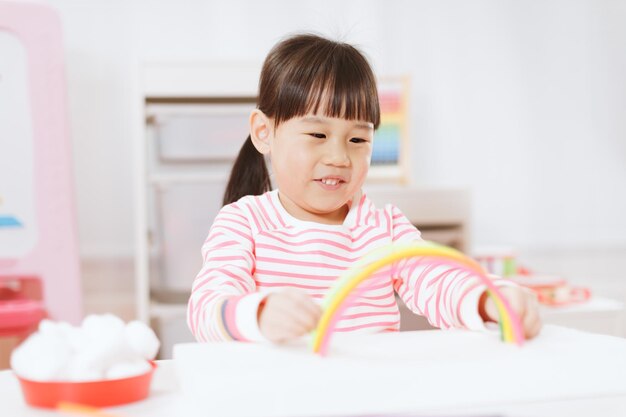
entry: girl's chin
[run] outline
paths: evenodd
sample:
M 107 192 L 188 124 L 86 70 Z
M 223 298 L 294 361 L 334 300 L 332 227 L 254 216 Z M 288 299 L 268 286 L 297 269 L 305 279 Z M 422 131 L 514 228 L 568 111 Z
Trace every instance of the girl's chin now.
M 351 200 L 351 196 L 347 196 L 342 194 L 343 195 L 327 196 L 323 195 L 309 200 L 311 204 L 310 205 L 311 208 L 317 210 L 321 213 L 333 212 L 340 209 L 347 204 Z
M 318 204 L 312 205 L 308 211 L 312 214 L 323 217 L 329 217 L 346 215 L 350 209 L 347 206 L 347 202 L 340 203 L 342 204 L 322 205 Z

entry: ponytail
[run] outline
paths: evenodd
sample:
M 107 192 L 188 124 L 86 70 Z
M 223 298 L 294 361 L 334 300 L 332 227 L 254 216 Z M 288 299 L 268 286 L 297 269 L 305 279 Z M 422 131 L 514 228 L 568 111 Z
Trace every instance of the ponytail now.
M 224 195 L 223 200 L 223 205 L 227 205 L 234 202 L 247 195 L 259 195 L 271 190 L 271 184 L 267 167 L 263 155 L 256 150 L 249 134 L 234 163 Z

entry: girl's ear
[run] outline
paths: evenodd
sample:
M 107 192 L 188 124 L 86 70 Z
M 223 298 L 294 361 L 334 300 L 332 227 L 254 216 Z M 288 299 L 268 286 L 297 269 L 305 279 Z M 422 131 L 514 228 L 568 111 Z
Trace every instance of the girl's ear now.
M 264 113 L 257 109 L 252 111 L 250 118 L 250 134 L 252 142 L 255 147 L 260 153 L 265 155 L 269 153 L 270 149 L 271 123 L 271 121 Z

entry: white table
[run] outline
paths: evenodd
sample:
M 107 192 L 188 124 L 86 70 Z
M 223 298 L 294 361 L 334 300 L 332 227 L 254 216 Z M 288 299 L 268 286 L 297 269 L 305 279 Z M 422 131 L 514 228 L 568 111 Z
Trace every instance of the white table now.
M 624 303 L 616 300 L 604 297 L 594 296 L 588 301 L 561 306 L 549 306 L 541 305 L 540 310 L 544 323 L 557 325 L 589 332 L 617 336 L 626 337 L 626 331 L 624 318 L 625 314 L 625 308 Z
M 516 417 L 537 417 L 541 416 L 562 417 L 569 417 L 598 415 L 604 417 L 623 416 L 626 409 L 626 373 L 624 373 L 624 384 L 606 392 L 597 392 L 590 396 L 583 396 L 526 402 L 506 402 L 480 406 L 464 407 L 444 407 L 426 412 L 412 413 L 413 416 L 425 415 L 442 416 L 465 416 L 498 415 Z M 175 361 L 159 361 L 150 396 L 147 400 L 125 406 L 106 409 L 107 412 L 120 417 L 169 417 L 188 414 L 181 411 L 186 403 L 177 380 L 177 373 Z M 31 408 L 24 404 L 18 382 L 10 371 L 1 371 L 0 376 L 0 408 L 2 416 L 18 417 L 59 416 L 59 413 Z M 589 345 L 589 341 L 597 341 L 599 345 L 615 344 L 620 350 L 622 342 L 626 347 L 626 341 L 606 336 L 581 334 L 581 344 Z M 212 397 L 220 394 L 207 390 L 207 407 L 197 416 L 222 416 L 219 409 L 211 408 Z M 434 332 L 416 332 L 412 335 L 401 336 L 405 339 L 410 338 L 428 341 L 442 332 Z M 315 413 L 315 403 L 311 403 L 309 412 Z M 571 378 L 576 378 L 576 370 L 572 369 Z M 622 371 L 624 364 L 620 362 L 618 371 Z M 510 389 L 517 389 L 514 385 Z M 606 375 L 611 378 L 615 375 Z M 384 335 L 387 339 L 390 335 Z
M 544 323 L 572 328 L 594 333 L 626 337 L 626 311 L 624 303 L 614 299 L 598 296 L 594 296 L 588 301 L 561 306 L 554 306 L 540 305 L 540 312 Z M 402 319 L 401 324 L 401 330 L 428 330 L 435 328 L 428 323 L 426 318 L 413 313 L 398 299 Z

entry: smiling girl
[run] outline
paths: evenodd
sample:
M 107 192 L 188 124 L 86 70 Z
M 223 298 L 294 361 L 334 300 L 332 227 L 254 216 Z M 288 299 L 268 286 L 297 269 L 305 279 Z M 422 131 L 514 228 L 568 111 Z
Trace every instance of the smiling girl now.
M 375 129 L 380 125 L 380 112 L 375 78 L 367 61 L 359 51 L 350 45 L 307 34 L 290 37 L 277 44 L 266 57 L 260 77 L 258 105 L 250 117 L 250 133 L 234 165 L 224 197 L 224 206 L 217 215 L 202 248 L 203 267 L 194 281 L 188 305 L 188 325 L 197 340 L 287 341 L 304 335 L 315 328 L 321 314 L 318 303 L 339 276 L 365 254 L 390 243 L 421 240 L 420 233 L 395 206 L 375 207 L 361 189 L 368 173 Z M 385 277 L 363 292 L 357 302 L 347 309 L 337 326 L 339 332 L 374 331 L 399 331 L 400 316 L 395 297 L 396 292 L 412 311 L 426 317 L 432 325 L 442 328 L 485 329 L 484 321 L 498 321 L 497 310 L 477 277 L 451 267 L 430 265 L 422 258 L 403 259 L 375 275 Z M 536 301 L 529 293 L 505 281 L 496 279 L 496 283 L 522 319 L 526 337 L 534 337 L 541 328 Z M 272 190 L 265 157 L 270 160 L 276 189 Z

